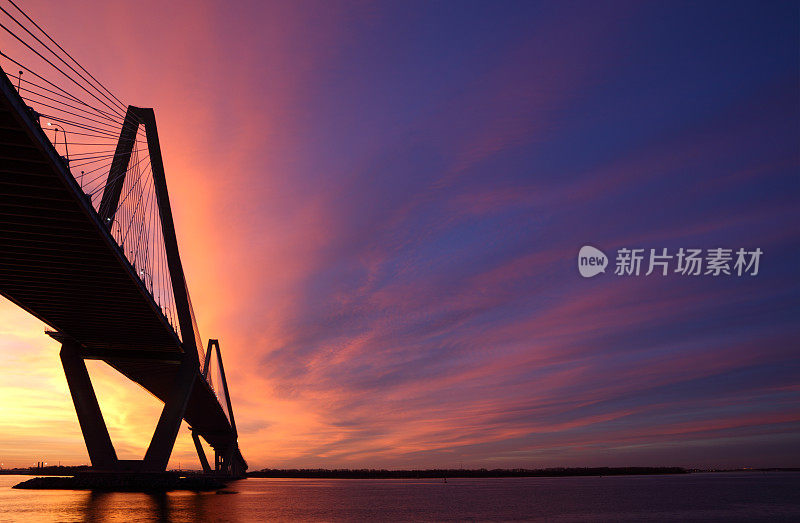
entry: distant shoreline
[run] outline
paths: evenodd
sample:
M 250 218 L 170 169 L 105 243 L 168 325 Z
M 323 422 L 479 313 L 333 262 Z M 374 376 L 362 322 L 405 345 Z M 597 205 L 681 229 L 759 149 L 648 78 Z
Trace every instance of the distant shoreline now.
M 264 469 L 247 473 L 247 477 L 259 478 L 334 479 L 432 479 L 455 478 L 504 478 L 527 477 L 586 477 L 648 475 L 667 475 L 718 472 L 799 472 L 800 468 L 751 468 L 729 469 L 688 469 L 680 467 L 572 467 L 568 468 L 524 469 L 419 469 L 399 470 L 377 469 Z M 0 469 L 0 475 L 65 476 L 69 476 L 82 472 L 90 471 L 91 467 L 84 465 L 79 466 L 59 466 Z M 190 475 L 201 474 L 201 471 L 183 469 L 182 474 Z
M 264 469 L 247 473 L 247 477 L 315 479 L 431 479 L 454 478 L 503 478 L 526 477 L 557 477 L 649 475 L 666 475 L 723 472 L 800 472 L 800 468 L 750 468 L 728 469 L 689 469 L 681 467 L 570 467 L 564 468 L 530 469 L 419 469 L 407 470 L 365 469 Z
M 248 473 L 246 477 L 314 479 L 431 479 L 454 478 L 503 478 L 526 477 L 592 477 L 638 475 L 666 475 L 723 472 L 799 472 L 800 468 L 785 468 L 699 469 L 688 469 L 680 467 L 602 467 L 580 468 L 522 469 L 436 469 L 414 470 L 352 469 L 265 469 Z
M 597 467 L 595 468 L 561 468 L 539 469 L 441 469 L 397 470 L 375 469 L 264 469 L 248 473 L 247 477 L 275 478 L 338 479 L 431 479 L 454 478 L 487 478 L 597 476 L 628 475 L 687 474 L 688 470 L 678 467 Z
M 668 475 L 698 473 L 725 472 L 798 472 L 800 468 L 728 469 L 724 470 L 710 469 L 687 469 L 680 467 L 596 467 L 590 468 L 512 469 L 428 469 L 422 470 L 344 469 L 265 469 L 247 473 L 247 477 L 266 478 L 329 479 L 431 479 L 454 478 L 503 478 L 526 477 L 590 477 L 640 475 Z

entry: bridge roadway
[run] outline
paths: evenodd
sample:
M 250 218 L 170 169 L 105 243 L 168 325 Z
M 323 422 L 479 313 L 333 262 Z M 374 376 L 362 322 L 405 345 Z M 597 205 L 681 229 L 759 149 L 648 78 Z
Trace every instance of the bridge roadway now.
M 98 359 L 104 361 L 166 403 L 176 381 L 182 349 L 181 341 L 121 250 L 102 223 L 90 202 L 70 173 L 66 163 L 48 140 L 31 110 L 26 107 L 4 74 L 0 71 L 2 94 L 0 98 L 0 294 L 27 311 L 56 331 L 54 338 L 78 342 L 83 359 Z M 196 378 L 184 415 L 185 421 L 215 449 L 224 449 L 236 435 L 218 399 L 201 372 L 198 361 Z

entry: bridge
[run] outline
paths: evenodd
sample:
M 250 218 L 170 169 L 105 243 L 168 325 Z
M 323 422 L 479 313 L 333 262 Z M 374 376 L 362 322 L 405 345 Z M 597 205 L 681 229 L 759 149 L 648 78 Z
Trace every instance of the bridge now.
M 0 265 L 0 294 L 51 327 L 47 333 L 61 343 L 60 357 L 93 470 L 108 472 L 135 473 L 165 472 L 183 419 L 187 422 L 205 473 L 241 477 L 247 467 L 238 445 L 238 437 L 218 340 L 208 339 L 205 350 L 196 320 L 178 248 L 154 110 L 124 104 L 12 1 L 0 7 Z M 141 460 L 118 460 L 85 364 L 86 359 L 102 360 L 165 403 L 145 455 Z M 206 458 L 200 437 L 215 451 L 213 465 Z

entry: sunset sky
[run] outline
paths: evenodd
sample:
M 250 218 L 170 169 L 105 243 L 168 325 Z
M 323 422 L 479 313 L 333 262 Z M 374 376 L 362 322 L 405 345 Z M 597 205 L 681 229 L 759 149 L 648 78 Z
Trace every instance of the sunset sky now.
M 800 76 L 800 13 L 795 2 L 212 2 L 35 1 L 19 5 L 124 102 L 155 109 L 181 253 L 202 336 L 220 339 L 243 451 L 251 467 L 519 467 L 669 465 L 693 467 L 800 466 Z M 89 463 L 54 341 L 43 334 L 44 324 L 0 298 L 0 460 L 5 468 L 45 462 Z M 612 271 L 617 248 L 762 249 L 757 276 L 617 276 Z M 90 370 L 120 458 L 141 458 L 160 412 L 160 402 L 101 363 L 91 361 Z M 588 280 L 578 275 L 577 252 L 588 243 L 610 256 L 611 270 Z M 171 466 L 199 467 L 188 431 L 181 430 Z

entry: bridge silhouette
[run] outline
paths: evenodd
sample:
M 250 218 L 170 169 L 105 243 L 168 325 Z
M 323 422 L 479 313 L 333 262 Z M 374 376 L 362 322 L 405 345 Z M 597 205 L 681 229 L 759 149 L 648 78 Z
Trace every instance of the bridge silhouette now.
M 47 333 L 61 343 L 60 357 L 93 470 L 122 473 L 165 472 L 183 419 L 187 422 L 204 472 L 239 477 L 248 468 L 241 452 L 218 340 L 210 339 L 204 351 L 179 253 L 154 111 L 123 103 L 81 65 L 12 1 L 1 20 L 0 77 L 0 294 L 51 327 Z M 85 364 L 86 359 L 102 360 L 165 403 L 145 455 L 141 460 L 118 460 Z M 200 437 L 214 450 L 214 463 L 209 465 Z

